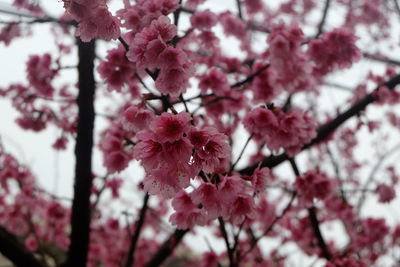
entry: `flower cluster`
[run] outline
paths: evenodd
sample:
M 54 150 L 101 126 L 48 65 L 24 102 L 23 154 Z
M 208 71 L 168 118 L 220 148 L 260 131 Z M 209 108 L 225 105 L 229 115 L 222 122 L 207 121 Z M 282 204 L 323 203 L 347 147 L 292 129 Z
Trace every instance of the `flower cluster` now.
M 287 25 L 282 22 L 273 26 L 267 40 L 269 46 L 266 55 L 270 62 L 269 79 L 270 84 L 281 89 L 280 91 L 294 92 L 312 89 L 315 82 L 311 72 L 312 70 L 307 57 L 301 48 L 301 46 L 305 39 L 303 32 L 295 22 Z
M 42 96 L 51 98 L 54 92 L 54 87 L 50 84 L 57 73 L 56 71 L 52 69 L 51 65 L 52 63 L 52 59 L 50 54 L 45 54 L 41 56 L 36 55 L 30 56 L 30 57 L 27 63 L 27 75 L 28 80 L 37 93 Z
M 311 41 L 309 45 L 308 53 L 310 57 L 315 63 L 314 72 L 319 75 L 324 75 L 335 70 L 346 68 L 348 68 L 355 62 L 361 58 L 361 53 L 355 44 L 356 40 L 358 39 L 350 30 L 339 28 L 324 34 L 322 38 Z
M 146 177 L 143 183 L 145 190 L 152 194 L 161 195 L 168 198 L 172 197 L 181 190 L 189 186 L 190 179 L 196 176 L 201 170 L 207 173 L 226 171 L 227 165 L 230 158 L 230 149 L 225 135 L 219 133 L 215 128 L 207 127 L 202 129 L 198 129 L 190 125 L 191 118 L 188 113 L 183 112 L 175 115 L 167 112 L 155 117 L 150 123 L 149 128 L 140 132 L 136 136 L 138 141 L 134 148 L 134 158 L 140 160 L 146 172 Z
M 250 194 L 245 189 L 245 182 L 238 176 L 226 176 L 217 184 L 207 183 L 203 183 L 197 188 L 189 194 L 182 190 L 173 200 L 172 204 L 175 210 L 170 219 L 171 222 L 181 229 L 191 228 L 195 225 L 203 225 L 219 217 L 230 220 L 233 224 L 239 224 L 243 222 L 245 218 L 254 219 L 256 214 L 254 201 Z
M 77 34 L 83 41 L 87 42 L 95 38 L 98 38 L 106 40 L 117 39 L 120 35 L 120 24 L 119 20 L 110 13 L 106 4 L 106 1 L 102 0 L 63 0 L 67 12 L 75 20 L 79 23 L 78 25 Z
M 255 138 L 261 142 L 265 142 L 270 149 L 274 151 L 277 151 L 282 148 L 290 155 L 295 155 L 300 151 L 304 144 L 309 143 L 316 135 L 314 120 L 305 112 L 300 110 L 293 110 L 285 113 L 284 111 L 277 107 L 273 107 L 270 109 L 259 107 L 250 111 L 243 120 L 243 124 L 248 131 L 253 134 Z
M 98 67 L 99 74 L 105 81 L 108 85 L 109 90 L 113 90 L 120 91 L 124 85 L 135 86 L 136 84 L 134 73 L 135 73 L 135 66 L 126 58 L 125 51 L 122 47 L 110 50 L 107 55 L 106 60 L 102 61 Z
M 167 44 L 176 36 L 176 26 L 171 23 L 169 18 L 165 16 L 161 16 L 157 19 L 152 21 L 150 25 L 144 28 L 138 33 L 134 37 L 130 43 L 130 48 L 127 54 L 128 59 L 136 63 L 137 69 L 141 70 L 148 69 L 159 72 L 155 84 L 157 89 L 163 94 L 178 95 L 186 91 L 189 84 L 189 80 L 191 73 L 190 62 L 185 53 L 182 49 L 173 47 Z
M 312 203 L 315 198 L 323 200 L 329 197 L 333 190 L 333 182 L 326 174 L 319 171 L 310 171 L 305 174 L 297 177 L 294 185 L 296 190 L 302 199 L 307 203 Z
M 130 33 L 134 35 L 140 32 L 144 27 L 148 27 L 152 21 L 157 19 L 161 16 L 166 16 L 174 11 L 178 8 L 179 4 L 179 0 L 139 0 L 136 4 L 132 5 L 129 1 L 124 1 L 125 7 L 117 12 L 117 14 L 120 18 L 122 22 L 122 26 L 130 31 Z

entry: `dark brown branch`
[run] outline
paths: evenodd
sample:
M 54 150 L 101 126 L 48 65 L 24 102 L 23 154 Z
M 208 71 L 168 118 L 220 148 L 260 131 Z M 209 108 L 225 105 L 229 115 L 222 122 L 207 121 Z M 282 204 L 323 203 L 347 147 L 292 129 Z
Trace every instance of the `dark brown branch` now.
M 29 266 L 30 267 L 45 267 L 40 261 L 35 258 L 33 254 L 29 252 L 19 240 L 11 233 L 1 226 L 0 227 L 0 253 L 4 255 L 8 259 L 16 266 L 23 267 Z
M 125 267 L 130 267 L 134 265 L 135 259 L 134 255 L 136 247 L 145 219 L 146 213 L 148 206 L 149 195 L 147 192 L 144 198 L 142 207 L 139 216 L 139 218 L 135 226 L 135 231 L 131 238 L 130 246 L 127 255 L 128 257 L 126 261 Z
M 235 167 L 238 163 L 242 157 L 244 153 L 244 152 L 252 138 L 253 138 L 253 135 L 250 135 L 246 141 L 245 144 L 242 149 L 237 159 L 232 165 L 229 172 L 230 174 L 234 169 Z
M 320 23 L 319 23 L 317 32 L 314 38 L 317 39 L 323 33 L 323 29 L 326 22 L 328 12 L 330 5 L 331 0 L 326 0 L 325 3 L 325 5 L 323 11 L 322 17 Z
M 16 22 L 14 21 L 8 23 L 24 23 L 28 24 L 43 23 L 55 23 L 68 25 L 73 26 L 77 26 L 77 22 L 71 21 L 60 20 L 56 18 L 49 16 L 38 17 L 31 14 L 32 13 L 24 12 L 20 11 L 13 8 L 0 8 L 0 13 L 17 16 L 19 17 L 23 17 L 33 19 L 31 20 L 21 20 Z
M 219 216 L 218 220 L 220 228 L 220 231 L 224 240 L 226 247 L 227 252 L 229 260 L 229 266 L 232 267 L 234 266 L 233 250 L 232 249 L 230 245 L 230 244 L 224 221 L 221 216 L 220 218 Z
M 129 49 L 129 46 L 127 42 L 121 37 L 118 38 L 118 39 L 121 43 L 126 51 L 130 50 Z
M 317 131 L 317 136 L 309 143 L 303 146 L 302 150 L 306 150 L 314 145 L 323 141 L 328 137 L 339 127 L 345 122 L 352 117 L 358 114 L 363 110 L 370 104 L 377 100 L 376 92 L 381 86 L 385 86 L 390 89 L 393 90 L 396 85 L 400 84 L 400 75 L 396 75 L 386 82 L 380 85 L 371 93 L 367 95 L 363 98 L 354 104 L 345 111 L 341 113 L 335 118 L 327 123 L 321 126 Z M 285 153 L 275 156 L 271 156 L 266 158 L 260 162 L 253 165 L 245 168 L 238 172 L 242 175 L 251 175 L 258 166 L 263 167 L 267 167 L 272 168 L 280 164 L 289 159 L 288 155 Z
M 242 5 L 241 0 L 236 0 L 236 2 L 238 14 L 237 16 L 241 19 L 243 19 Z
M 67 266 L 82 267 L 86 266 L 89 245 L 90 225 L 90 198 L 92 186 L 92 158 L 93 134 L 95 114 L 94 107 L 95 82 L 94 75 L 95 41 L 85 43 L 77 39 L 79 57 L 78 72 L 78 77 L 79 91 L 77 101 L 79 112 L 77 132 L 77 138 L 75 148 L 75 155 L 76 161 L 74 187 L 74 197 L 72 206 L 70 243 L 66 265 Z
M 246 84 L 247 83 L 251 82 L 254 78 L 260 74 L 270 66 L 270 64 L 267 64 L 263 66 L 243 80 L 236 83 L 232 85 L 231 84 L 231 88 L 235 88 L 240 87 Z
M 400 66 L 400 61 L 398 60 L 388 58 L 384 56 L 369 54 L 371 53 L 363 53 L 363 57 L 372 60 L 377 61 L 382 63 L 389 64 L 397 66 Z
M 151 259 L 151 260 L 144 265 L 144 267 L 155 267 L 159 266 L 171 255 L 174 250 L 178 245 L 183 238 L 184 236 L 189 230 L 180 230 L 176 229 L 174 233 L 172 233 L 168 239 L 167 239 L 156 253 Z
M 181 14 L 181 10 L 179 7 L 178 9 L 174 11 L 173 16 L 174 20 L 174 24 L 177 28 L 178 27 L 180 15 Z M 183 5 L 182 4 L 182 0 L 179 0 L 179 6 Z
M 322 255 L 325 259 L 329 261 L 332 257 L 331 253 L 330 253 L 325 241 L 320 230 L 319 222 L 317 216 L 315 207 L 312 207 L 308 209 L 308 214 L 312 228 L 313 230 L 318 243 L 319 248 L 321 249 Z

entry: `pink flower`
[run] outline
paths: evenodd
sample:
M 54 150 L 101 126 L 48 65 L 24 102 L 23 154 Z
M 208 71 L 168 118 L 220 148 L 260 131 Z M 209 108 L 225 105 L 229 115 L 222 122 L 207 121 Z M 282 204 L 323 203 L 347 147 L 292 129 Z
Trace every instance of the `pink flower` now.
M 257 193 L 264 191 L 267 185 L 268 180 L 271 180 L 272 176 L 272 173 L 270 169 L 268 168 L 256 168 L 254 171 L 252 176 L 251 177 L 251 181 L 254 192 Z
M 389 233 L 389 228 L 386 224 L 386 222 L 384 219 L 374 218 L 367 218 L 362 220 L 361 224 L 362 228 L 361 232 L 353 233 L 357 236 L 353 237 L 354 241 L 354 245 L 356 249 L 368 248 L 377 247 L 375 248 L 381 247 L 383 250 L 384 242 L 383 244 L 384 239 Z
M 235 37 L 241 40 L 247 35 L 247 31 L 245 23 L 240 19 L 229 11 L 228 11 L 221 13 L 219 16 L 219 20 L 223 27 L 224 33 L 229 36 L 230 35 Z
M 277 151 L 281 148 L 284 148 L 288 154 L 292 156 L 298 153 L 304 145 L 310 142 L 316 135 L 315 124 L 312 118 L 307 113 L 300 110 L 293 110 L 285 114 L 281 109 L 274 107 L 267 109 L 260 107 L 249 112 L 242 121 L 246 129 L 253 134 L 256 140 L 266 142 L 267 146 L 273 151 Z
M 190 142 L 193 146 L 194 148 L 201 149 L 205 146 L 211 137 L 214 132 L 215 134 L 215 129 L 213 128 L 207 129 L 209 128 L 199 129 L 193 128 L 189 131 L 188 136 Z
M 377 193 L 379 198 L 379 202 L 383 203 L 387 203 L 393 200 L 396 196 L 396 192 L 394 188 L 394 186 L 390 186 L 385 184 L 380 184 L 377 188 Z
M 216 14 L 207 9 L 207 10 L 195 12 L 190 18 L 190 21 L 192 25 L 192 27 L 201 30 L 207 30 L 211 28 L 216 25 L 217 22 L 217 18 Z
M 312 89 L 315 82 L 314 78 L 311 74 L 312 70 L 307 58 L 301 48 L 301 45 L 305 40 L 303 32 L 296 23 L 291 23 L 290 25 L 286 25 L 282 22 L 271 27 L 271 32 L 267 40 L 269 47 L 266 54 L 268 55 L 270 62 L 270 71 L 275 73 L 270 76 L 270 83 L 279 88 L 280 91 L 294 92 Z
M 270 131 L 277 128 L 279 124 L 278 125 L 278 120 L 274 113 L 270 110 L 262 107 L 259 107 L 252 110 L 247 114 L 243 120 L 244 127 L 251 133 L 261 136 L 266 134 Z
M 146 171 L 150 171 L 158 167 L 159 162 L 163 160 L 163 153 L 162 155 L 163 148 L 161 143 L 154 141 L 154 137 L 152 133 L 145 131 L 140 132 L 135 136 L 138 138 L 138 142 L 135 146 L 133 151 L 133 155 L 135 159 L 140 160 L 142 164 Z
M 222 205 L 221 200 L 219 194 L 215 185 L 210 183 L 203 183 L 195 190 L 191 193 L 191 197 L 193 201 L 193 203 L 197 205 L 201 204 L 206 211 L 207 213 L 207 218 L 211 220 L 216 218 L 222 215 Z
M 19 27 L 18 23 L 10 23 L 1 28 L 0 33 L 0 42 L 4 42 L 5 46 L 8 46 L 14 38 L 21 36 L 20 25 Z
M 120 47 L 109 51 L 107 55 L 106 60 L 101 62 L 97 69 L 98 69 L 100 75 L 105 81 L 108 85 L 108 89 L 119 91 L 123 85 L 128 84 L 131 78 L 136 71 L 134 67 L 130 61 L 128 61 L 125 55 L 125 51 L 122 46 Z
M 273 99 L 280 93 L 281 93 L 281 88 L 277 86 L 274 86 L 274 83 L 277 78 L 277 73 L 273 70 L 269 68 L 260 73 L 260 74 L 256 76 L 251 84 L 251 89 L 253 92 L 253 102 L 257 103 L 264 102 L 269 102 Z M 257 71 L 257 66 L 253 71 Z
M 172 96 L 177 96 L 182 93 L 184 93 L 189 86 L 189 77 L 190 79 L 189 72 L 184 68 L 179 66 L 177 67 L 168 68 L 164 69 L 161 69 L 158 77 L 155 84 L 158 91 L 164 94 L 169 94 Z
M 219 262 L 219 258 L 217 254 L 214 253 L 216 252 L 205 252 L 204 254 L 203 252 L 202 259 L 200 265 L 200 267 L 214 267 L 218 266 Z
M 241 192 L 243 192 L 245 187 L 244 182 L 239 176 L 233 175 L 235 176 L 230 176 L 224 177 L 222 181 L 218 184 L 218 191 L 220 192 L 220 196 L 223 202 L 228 206 L 232 204 L 236 199 L 237 195 Z
M 308 202 L 312 202 L 314 198 L 320 199 L 324 199 L 330 196 L 332 192 L 332 182 L 329 177 L 325 174 L 320 172 L 310 171 L 305 174 L 296 178 L 295 187 L 297 191 L 301 198 Z
M 119 198 L 119 191 L 123 183 L 123 180 L 119 178 L 113 178 L 108 180 L 107 180 L 105 184 L 105 187 L 110 189 L 113 198 Z
M 87 42 L 95 38 L 98 38 L 106 40 L 117 39 L 120 35 L 120 21 L 109 12 L 107 7 L 104 2 L 100 1 L 96 1 L 64 0 L 67 11 L 75 20 L 79 22 L 77 31 L 77 35 L 81 37 L 82 41 Z
M 197 208 L 196 208 L 189 210 L 177 211 L 172 214 L 171 215 L 169 219 L 169 220 L 172 224 L 177 226 L 178 229 L 187 229 L 192 228 L 196 225 L 202 225 L 206 224 L 204 216 L 202 213 L 201 209 Z
M 163 69 L 172 69 L 176 67 L 177 66 L 184 66 L 188 63 L 188 59 L 186 54 L 181 49 L 172 47 L 171 46 L 167 46 L 159 55 L 157 59 L 156 58 L 157 66 Z
M 144 107 L 143 107 L 137 105 L 133 106 L 128 106 L 125 110 L 122 115 L 121 121 L 124 129 L 128 131 L 133 131 L 137 132 L 141 130 L 147 129 L 154 117 L 154 114 L 149 110 Z
M 189 229 L 196 225 L 204 225 L 206 224 L 206 220 L 202 212 L 199 208 L 192 208 L 194 209 L 187 210 L 177 211 L 170 216 L 169 220 L 172 224 L 177 226 L 178 229 Z
M 47 209 L 47 216 L 52 219 L 59 220 L 60 220 L 66 217 L 67 215 L 67 210 L 60 204 L 56 202 L 51 202 Z
M 180 113 L 176 115 L 164 112 L 161 116 L 155 117 L 150 125 L 151 131 L 155 134 L 155 138 L 161 143 L 177 141 L 183 137 L 183 134 L 187 132 L 189 128 L 189 122 L 191 118 L 189 114 L 185 112 Z
M 249 14 L 253 14 L 257 13 L 262 12 L 265 10 L 264 4 L 262 0 L 246 0 L 243 2 L 246 9 Z
M 227 137 L 223 134 L 219 133 L 214 129 L 210 127 L 204 129 L 210 134 L 210 136 L 207 142 L 201 149 L 197 149 L 194 156 L 194 164 L 200 167 L 203 171 L 207 173 L 211 173 L 215 171 L 219 171 L 221 172 L 225 171 L 227 167 L 226 160 L 230 159 L 231 153 L 230 147 L 227 141 Z
M 221 95 L 221 91 L 222 92 L 230 90 L 230 86 L 227 79 L 226 75 L 222 72 L 217 69 L 213 68 L 209 73 L 201 77 L 200 84 L 199 82 L 199 87 L 202 91 L 202 92 L 206 93 L 208 89 L 211 89 L 213 93 L 217 95 Z
M 16 123 L 22 128 L 27 130 L 31 130 L 37 132 L 41 131 L 45 129 L 47 125 L 47 121 L 43 118 L 37 118 L 25 116 L 24 117 L 20 117 L 16 119 Z
M 136 34 L 133 40 L 130 44 L 130 48 L 127 54 L 128 59 L 134 62 L 136 62 L 137 68 L 142 69 L 147 68 L 152 62 L 148 60 L 154 60 L 162 50 L 159 49 L 162 43 L 166 48 L 166 43 L 171 40 L 176 34 L 176 26 L 170 23 L 169 17 L 161 16 L 156 20 L 152 21 L 151 25 L 143 29 L 140 33 Z M 157 48 L 158 54 L 154 52 L 156 46 Z M 152 49 L 153 51 L 147 51 Z
M 54 91 L 54 89 L 51 83 L 54 78 L 56 74 L 56 71 L 52 70 L 51 66 L 52 62 L 51 54 L 45 54 L 41 56 L 36 55 L 30 56 L 27 65 L 27 70 L 28 80 L 34 88 L 38 94 L 45 97 L 52 98 Z
M 59 137 L 61 138 L 57 138 L 55 142 L 53 143 L 52 147 L 57 150 L 65 150 L 68 142 L 68 139 L 65 137 Z
M 36 251 L 38 249 L 39 245 L 36 239 L 33 235 L 29 235 L 29 237 L 25 240 L 25 244 L 26 248 L 30 251 Z
M 163 163 L 165 164 L 159 164 L 157 168 L 150 171 L 143 181 L 144 190 L 153 195 L 159 195 L 165 198 L 171 198 L 175 196 L 178 192 L 190 185 L 190 178 L 194 177 L 193 170 L 189 164 L 187 163 L 176 164 L 176 166 L 169 164 Z
M 189 194 L 188 194 L 183 190 L 178 193 L 177 194 L 172 201 L 172 206 L 176 211 L 189 210 L 195 208 L 196 208 L 196 206 L 193 202 L 192 199 Z
M 241 194 L 237 196 L 237 197 L 233 203 L 232 207 L 231 216 L 231 221 L 236 224 L 239 224 L 243 222 L 246 217 L 253 219 L 254 219 L 256 214 L 255 211 L 255 206 L 254 201 L 252 197 L 248 195 Z
M 197 6 L 205 2 L 207 0 L 188 0 L 186 4 L 187 4 L 188 7 L 193 9 L 197 8 Z
M 308 53 L 310 57 L 315 63 L 314 71 L 320 75 L 324 75 L 338 69 L 349 68 L 352 64 L 354 62 L 358 61 L 361 57 L 361 53 L 355 44 L 355 43 L 358 38 L 349 30 L 342 28 L 338 28 L 323 35 L 322 39 L 314 40 L 310 42 Z
M 108 154 L 105 154 L 105 159 L 104 163 L 110 173 L 119 172 L 126 168 L 128 166 L 129 162 L 129 158 L 126 154 L 121 151 L 115 151 Z

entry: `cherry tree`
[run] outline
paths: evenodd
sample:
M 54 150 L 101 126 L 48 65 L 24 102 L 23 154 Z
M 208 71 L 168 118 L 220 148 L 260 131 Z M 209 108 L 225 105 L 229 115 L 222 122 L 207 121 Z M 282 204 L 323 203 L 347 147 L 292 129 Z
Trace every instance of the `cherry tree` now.
M 21 130 L 40 133 L 51 127 L 59 129 L 62 134 L 54 137 L 52 149 L 63 151 L 69 146 L 75 146 L 75 173 L 72 199 L 65 199 L 41 187 L 27 164 L 8 151 L 6 141 L 0 145 L 0 253 L 16 266 L 186 266 L 193 263 L 202 266 L 292 266 L 295 259 L 301 259 L 313 266 L 398 266 L 400 262 L 400 223 L 389 216 L 373 216 L 368 211 L 368 201 L 382 209 L 395 202 L 400 171 L 393 156 L 399 151 L 400 93 L 395 89 L 400 82 L 399 65 L 395 55 L 399 50 L 399 23 L 400 9 L 397 0 L 299 0 L 277 1 L 248 0 L 224 1 L 186 0 L 63 0 L 58 3 L 64 15 L 54 17 L 44 1 L 14 0 L 11 8 L 1 8 L 0 49 L 6 49 L 19 39 L 34 34 L 32 27 L 48 25 L 55 42 L 55 50 L 29 56 L 24 67 L 26 77 L 0 88 L 0 96 L 10 102 L 18 116 L 15 122 Z M 129 171 L 133 164 L 140 164 L 145 174 L 139 179 Z M 91 158 L 95 150 L 102 153 L 102 168 Z M 68 71 L 75 71 L 77 79 L 59 82 Z M 128 202 L 121 193 L 123 188 L 137 200 Z M 201 251 L 194 242 L 204 242 L 206 249 Z M 95 121 L 102 121 L 102 128 L 95 130 Z M 135 181 L 135 187 L 123 186 L 129 181 Z M 125 212 L 111 212 L 117 207 Z M 75 57 L 75 64 L 66 64 Z

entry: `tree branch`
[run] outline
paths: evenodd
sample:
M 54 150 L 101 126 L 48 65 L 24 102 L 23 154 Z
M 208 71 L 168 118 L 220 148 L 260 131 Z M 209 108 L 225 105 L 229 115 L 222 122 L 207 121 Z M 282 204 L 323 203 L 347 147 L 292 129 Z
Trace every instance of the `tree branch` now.
M 231 84 L 231 88 L 237 88 L 242 86 L 246 84 L 247 83 L 251 82 L 254 78 L 260 74 L 265 70 L 268 68 L 269 68 L 270 64 L 267 64 L 263 66 L 243 80 L 240 81 L 232 85 Z
M 233 251 L 230 245 L 230 244 L 224 221 L 221 216 L 220 218 L 219 216 L 218 220 L 220 228 L 220 231 L 222 235 L 226 246 L 226 250 L 228 255 L 229 261 L 229 266 L 231 267 L 235 266 L 234 264 Z
M 241 19 L 243 20 L 243 18 L 242 5 L 241 0 L 236 0 L 237 9 L 238 13 L 237 16 Z
M 331 0 L 326 0 L 321 20 L 318 26 L 318 29 L 316 35 L 313 37 L 316 39 L 323 33 L 323 29 L 326 21 L 328 12 L 330 5 Z
M 311 224 L 313 230 L 318 243 L 319 248 L 321 249 L 322 255 L 325 259 L 329 261 L 332 257 L 331 253 L 330 253 L 325 241 L 320 230 L 319 223 L 316 213 L 316 209 L 314 206 L 308 209 L 308 214 Z
M 363 57 L 372 60 L 377 61 L 382 63 L 389 64 L 397 66 L 400 66 L 400 61 L 398 60 L 388 58 L 384 56 L 376 55 L 368 53 L 363 53 Z
M 320 142 L 325 140 L 328 137 L 339 127 L 345 122 L 352 117 L 358 114 L 363 110 L 370 104 L 377 100 L 376 92 L 378 91 L 380 87 L 384 86 L 392 90 L 393 90 L 396 85 L 400 84 L 400 73 L 379 86 L 371 93 L 367 95 L 363 98 L 354 104 L 345 111 L 341 113 L 335 118 L 327 123 L 321 126 L 317 131 L 317 136 L 309 143 L 303 146 L 302 150 L 305 150 Z M 264 159 L 259 163 L 254 164 L 239 171 L 240 175 L 251 175 L 258 166 L 263 167 L 267 167 L 272 168 L 280 164 L 289 159 L 289 156 L 285 153 L 275 156 L 271 156 Z
M 145 219 L 146 213 L 148 206 L 149 195 L 147 192 L 146 194 L 143 201 L 143 205 L 140 212 L 139 218 L 135 226 L 135 231 L 131 238 L 131 241 L 127 256 L 128 256 L 127 260 L 126 261 L 125 267 L 130 267 L 134 265 L 135 259 L 134 255 L 136 247 Z
M 185 234 L 190 230 L 188 229 L 184 230 L 180 230 L 176 229 L 175 232 L 170 235 L 170 236 L 163 244 L 150 261 L 145 264 L 144 267 L 155 267 L 159 266 L 171 255 L 174 250 L 178 245 L 183 238 Z
M 95 82 L 94 75 L 95 41 L 85 43 L 77 38 L 79 56 L 78 73 L 78 77 L 79 91 L 77 101 L 79 113 L 75 151 L 76 164 L 75 169 L 74 192 L 74 197 L 72 207 L 70 244 L 66 266 L 82 267 L 86 266 L 89 246 L 90 224 L 90 198 L 92 186 L 92 158 L 93 134 L 95 114 L 94 107 Z

